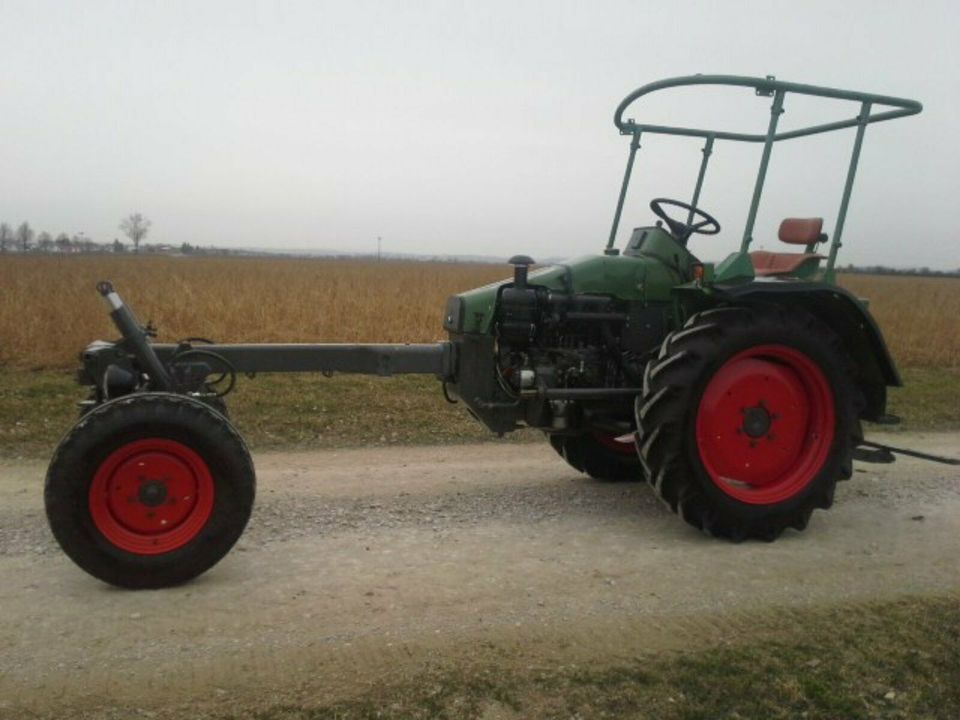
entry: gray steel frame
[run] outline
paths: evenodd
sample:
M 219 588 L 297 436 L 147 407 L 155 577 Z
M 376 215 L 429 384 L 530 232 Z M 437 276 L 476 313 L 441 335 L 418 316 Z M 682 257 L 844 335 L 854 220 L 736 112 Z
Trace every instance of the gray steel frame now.
M 453 368 L 452 362 L 453 344 L 448 341 L 431 344 L 203 344 L 195 347 L 205 353 L 212 353 L 224 359 L 239 373 L 334 372 L 390 376 L 396 374 L 425 374 L 445 378 L 450 376 Z M 151 348 L 161 362 L 166 364 L 173 360 L 178 346 L 170 344 L 150 344 Z
M 212 367 L 214 373 L 229 369 L 240 373 L 277 372 L 338 372 L 387 376 L 395 374 L 431 374 L 443 380 L 451 379 L 455 370 L 454 345 L 448 341 L 430 344 L 205 344 L 196 346 L 195 350 L 208 360 L 222 359 L 229 367 Z M 111 318 L 123 337 L 123 347 L 136 358 L 141 370 L 149 376 L 151 387 L 156 390 L 177 391 L 177 383 L 169 371 L 177 353 L 185 351 L 183 345 L 150 343 L 150 331 L 146 330 L 109 282 L 102 282 L 96 287 L 111 307 Z

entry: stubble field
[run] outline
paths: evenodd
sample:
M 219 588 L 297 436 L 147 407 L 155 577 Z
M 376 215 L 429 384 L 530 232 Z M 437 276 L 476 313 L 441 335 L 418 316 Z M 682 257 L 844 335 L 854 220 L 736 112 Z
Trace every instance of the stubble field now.
M 447 294 L 486 283 L 510 274 L 504 266 L 443 263 L 264 258 L 214 258 L 81 256 L 77 257 L 0 257 L 0 284 L 4 295 L 0 308 L 0 365 L 26 369 L 73 367 L 77 351 L 94 338 L 112 338 L 116 333 L 108 317 L 108 310 L 94 288 L 98 280 L 110 280 L 143 321 L 151 320 L 165 341 L 198 335 L 225 342 L 428 342 L 442 338 L 440 318 Z
M 198 334 L 222 342 L 426 342 L 442 339 L 441 315 L 447 295 L 510 276 L 506 265 L 423 262 L 374 262 L 363 260 L 80 256 L 74 257 L 30 257 L 0 256 L 0 368 L 49 369 L 73 367 L 77 351 L 92 339 L 115 336 L 105 307 L 93 287 L 98 280 L 109 279 L 144 320 L 152 320 L 166 341 Z M 860 296 L 867 298 L 900 367 L 960 368 L 960 279 L 848 275 L 840 282 Z

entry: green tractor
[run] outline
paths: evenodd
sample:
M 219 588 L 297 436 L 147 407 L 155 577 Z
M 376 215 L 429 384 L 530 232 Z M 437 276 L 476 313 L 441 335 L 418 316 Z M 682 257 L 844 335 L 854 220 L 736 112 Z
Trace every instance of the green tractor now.
M 890 462 L 892 448 L 864 441 L 861 422 L 895 422 L 886 412 L 886 388 L 902 384 L 880 331 L 863 302 L 834 284 L 834 269 L 866 125 L 921 112 L 916 101 L 757 78 L 696 75 L 649 84 L 628 95 L 615 112 L 616 127 L 631 138 L 629 158 L 605 252 L 531 270 L 532 258 L 515 255 L 511 279 L 450 297 L 443 319 L 449 342 L 419 345 L 271 344 L 156 343 L 109 283 L 99 283 L 122 340 L 93 343 L 83 351 L 79 382 L 92 388 L 80 419 L 55 452 L 46 481 L 46 510 L 55 536 L 67 554 L 95 577 L 126 587 L 159 587 L 186 581 L 214 565 L 241 535 L 254 502 L 254 469 L 242 439 L 229 422 L 224 399 L 240 372 L 419 373 L 437 376 L 449 401 L 460 402 L 491 431 L 501 434 L 526 426 L 542 430 L 553 448 L 575 469 L 602 480 L 645 479 L 668 508 L 697 529 L 721 538 L 775 540 L 786 528 L 804 529 L 814 509 L 830 507 L 837 481 L 851 477 L 853 459 Z M 796 252 L 750 252 L 755 220 L 772 148 L 776 142 L 854 127 L 854 146 L 838 215 L 825 256 L 817 250 L 828 241 L 821 218 L 789 218 L 781 223 L 778 238 Z M 694 84 L 744 87 L 772 100 L 768 131 L 762 135 L 640 124 L 623 116 L 629 105 L 655 91 Z M 707 166 L 717 140 L 759 143 L 762 155 L 740 250 L 716 265 L 698 260 L 687 247 L 692 234 L 718 234 L 720 222 L 698 206 Z M 622 250 L 614 246 L 636 155 L 643 135 L 667 134 L 704 139 L 703 156 L 690 202 L 659 198 L 650 203 L 656 224 L 634 229 Z M 860 109 L 855 117 L 792 131 L 777 130 L 787 93 L 851 101 Z

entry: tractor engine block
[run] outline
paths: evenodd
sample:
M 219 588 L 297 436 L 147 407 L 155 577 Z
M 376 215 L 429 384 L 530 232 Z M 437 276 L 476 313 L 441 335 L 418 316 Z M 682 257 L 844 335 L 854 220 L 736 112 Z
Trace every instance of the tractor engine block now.
M 562 293 L 535 286 L 507 286 L 502 289 L 498 300 L 494 331 L 496 342 L 497 368 L 505 391 L 522 396 L 547 390 L 625 387 L 639 383 L 642 373 L 636 352 L 632 352 L 625 335 L 630 317 L 629 303 L 600 295 Z

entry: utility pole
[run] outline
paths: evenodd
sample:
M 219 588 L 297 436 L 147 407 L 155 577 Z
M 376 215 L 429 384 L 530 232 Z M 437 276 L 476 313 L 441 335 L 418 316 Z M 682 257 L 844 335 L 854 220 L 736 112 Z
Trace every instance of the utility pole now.
M 377 256 L 378 264 L 381 260 L 381 252 L 382 238 L 378 235 L 377 242 Z

